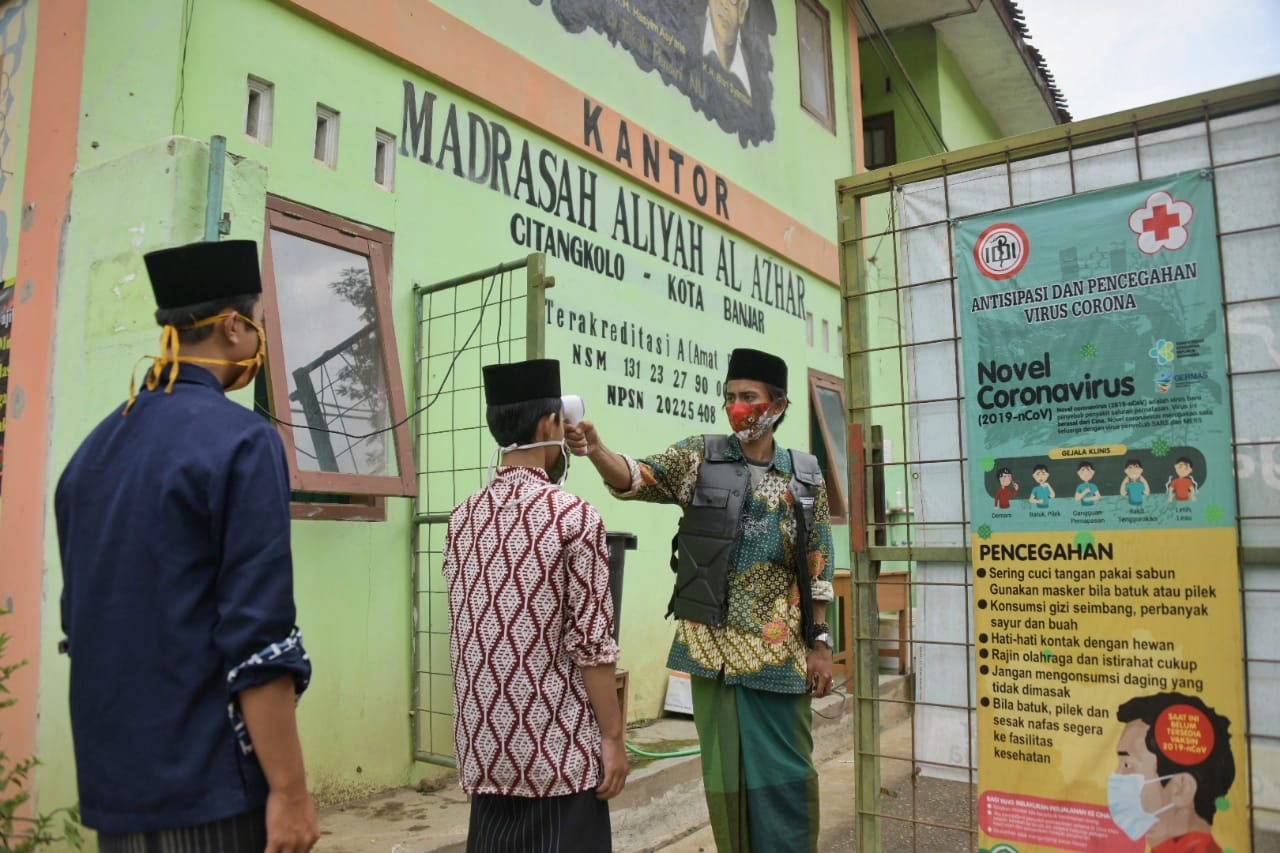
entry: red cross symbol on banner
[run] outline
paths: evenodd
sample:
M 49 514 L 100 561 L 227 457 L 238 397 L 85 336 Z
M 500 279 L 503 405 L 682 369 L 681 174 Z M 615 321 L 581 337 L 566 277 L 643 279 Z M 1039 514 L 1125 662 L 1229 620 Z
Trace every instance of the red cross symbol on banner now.
M 1190 235 L 1188 227 L 1196 214 L 1190 202 L 1175 199 L 1167 190 L 1156 190 L 1148 195 L 1144 204 L 1131 212 L 1128 218 L 1128 227 L 1138 236 L 1137 247 L 1145 254 L 1151 255 L 1163 250 L 1176 251 L 1187 245 Z
M 1147 232 L 1152 232 L 1157 240 L 1163 241 L 1168 239 L 1172 229 L 1182 224 L 1180 215 L 1176 212 L 1170 212 L 1166 205 L 1161 204 L 1151 207 L 1151 216 L 1144 220 L 1142 231 Z

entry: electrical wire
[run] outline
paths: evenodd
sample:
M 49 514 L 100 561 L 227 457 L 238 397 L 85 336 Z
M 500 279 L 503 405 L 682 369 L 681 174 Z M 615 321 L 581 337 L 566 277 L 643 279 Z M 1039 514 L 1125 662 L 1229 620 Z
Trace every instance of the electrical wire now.
M 463 344 L 454 353 L 436 391 L 425 405 L 408 414 L 401 420 L 386 427 L 363 434 L 354 434 L 339 430 L 319 428 L 296 424 L 278 417 L 255 401 L 254 409 L 274 423 L 296 429 L 303 429 L 314 432 L 340 436 L 360 441 L 395 430 L 426 411 L 437 401 L 452 373 L 458 359 L 468 346 L 483 322 L 485 310 L 496 284 L 510 274 L 504 273 L 493 278 L 481 302 L 478 319 Z M 501 310 L 499 310 L 499 339 L 501 327 Z M 504 288 L 499 290 L 499 302 L 502 298 Z
M 868 32 L 873 29 L 876 34 L 869 36 L 867 40 L 884 70 L 891 71 L 891 66 L 897 69 L 907 87 L 912 99 L 903 98 L 900 94 L 895 93 L 907 108 L 913 106 L 917 109 L 904 110 L 923 136 L 934 135 L 943 153 L 949 150 L 941 130 L 929 110 L 893 46 L 888 36 L 875 18 L 865 0 L 858 0 L 855 10 L 855 18 L 860 14 L 869 21 L 869 26 L 863 26 L 862 22 L 858 20 L 859 32 Z M 892 62 L 886 59 L 881 49 L 881 43 L 887 51 Z M 928 128 L 920 126 L 920 115 L 927 122 Z M 921 114 L 916 116 L 916 110 Z
M 175 134 L 181 134 L 185 127 L 185 107 L 184 103 L 185 85 L 185 71 L 187 60 L 187 52 L 189 39 L 194 13 L 194 6 L 195 0 L 185 0 L 183 8 L 183 17 L 181 26 L 183 26 L 182 48 L 179 73 L 178 88 L 178 93 L 174 108 L 172 126 Z M 182 116 L 182 122 L 180 126 L 178 117 L 181 110 Z

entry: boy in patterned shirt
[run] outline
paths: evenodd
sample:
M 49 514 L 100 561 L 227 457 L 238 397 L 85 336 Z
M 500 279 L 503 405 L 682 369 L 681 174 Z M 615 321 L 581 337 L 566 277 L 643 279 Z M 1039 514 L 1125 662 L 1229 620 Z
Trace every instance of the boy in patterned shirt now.
M 627 771 L 621 713 L 615 690 L 616 655 L 605 528 L 597 510 L 559 487 L 567 468 L 558 361 L 538 360 L 483 368 L 488 426 L 503 455 L 490 483 L 452 510 L 444 547 L 443 573 L 448 586 L 451 662 L 453 671 L 455 752 L 461 788 L 473 797 L 467 850 L 518 853 L 534 850 L 598 853 L 612 850 L 608 800 L 623 790 Z

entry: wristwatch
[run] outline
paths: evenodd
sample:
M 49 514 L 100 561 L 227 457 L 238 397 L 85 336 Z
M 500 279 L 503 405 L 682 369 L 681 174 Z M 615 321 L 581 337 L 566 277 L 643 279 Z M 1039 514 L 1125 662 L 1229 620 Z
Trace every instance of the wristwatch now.
M 829 626 L 823 623 L 812 624 L 810 634 L 813 643 L 822 642 L 829 650 L 832 646 Z
M 822 643 L 827 646 L 828 650 L 832 647 L 830 633 L 825 631 L 814 635 L 813 639 L 814 643 Z

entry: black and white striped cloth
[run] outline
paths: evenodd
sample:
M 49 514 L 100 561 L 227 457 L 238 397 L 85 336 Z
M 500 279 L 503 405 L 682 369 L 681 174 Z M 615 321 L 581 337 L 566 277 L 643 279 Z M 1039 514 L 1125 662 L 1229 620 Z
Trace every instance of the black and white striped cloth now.
M 612 853 L 611 828 L 608 802 L 597 799 L 594 789 L 580 793 L 551 797 L 526 797 L 478 794 L 472 796 L 466 853 Z
M 265 810 L 260 809 L 230 818 L 191 827 L 143 833 L 115 834 L 100 833 L 98 839 L 99 853 L 262 853 L 266 846 Z

